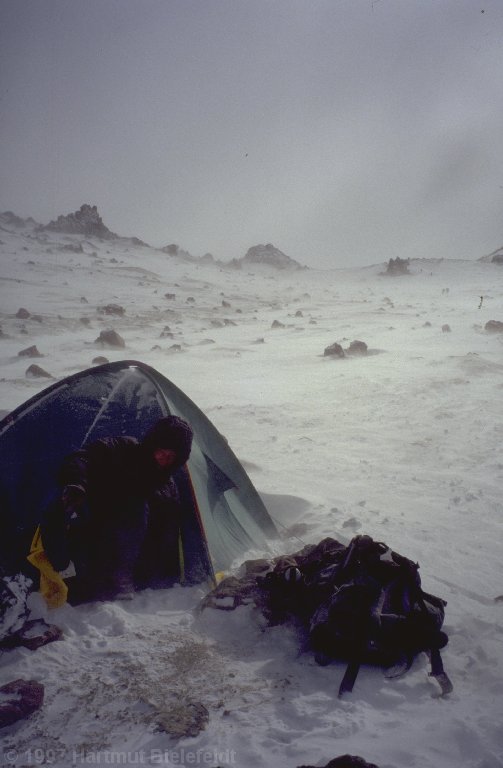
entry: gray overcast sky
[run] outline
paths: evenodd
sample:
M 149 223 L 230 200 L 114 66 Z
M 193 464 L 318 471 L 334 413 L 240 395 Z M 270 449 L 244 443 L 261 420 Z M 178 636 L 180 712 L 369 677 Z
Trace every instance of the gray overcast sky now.
M 72 0 L 0 0 L 0 208 L 44 222 L 77 209 L 84 202 L 97 204 L 106 225 L 120 234 L 137 236 L 158 247 L 174 241 L 197 256 L 209 251 L 217 258 L 241 257 L 251 245 L 270 242 L 304 264 L 323 267 L 370 264 L 396 257 L 479 257 L 503 245 L 503 1 L 495 0 Z

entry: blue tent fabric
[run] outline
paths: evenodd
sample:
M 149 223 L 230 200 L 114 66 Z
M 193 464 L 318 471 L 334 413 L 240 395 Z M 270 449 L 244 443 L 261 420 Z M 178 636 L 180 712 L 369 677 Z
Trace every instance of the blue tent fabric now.
M 185 511 L 182 532 L 186 580 L 193 584 L 213 577 L 216 572 L 227 570 L 250 549 L 267 551 L 269 539 L 277 536 L 276 528 L 255 488 L 225 440 L 202 412 L 180 389 L 154 369 L 141 362 L 125 360 L 100 366 L 78 373 L 52 385 L 16 409 L 0 422 L 0 566 L 7 572 L 26 571 L 26 555 L 42 511 L 55 490 L 57 472 L 63 458 L 71 452 L 99 438 L 112 435 L 131 435 L 139 439 L 156 420 L 173 412 L 190 423 L 194 432 L 192 453 L 186 467 L 178 471 L 176 478 Z

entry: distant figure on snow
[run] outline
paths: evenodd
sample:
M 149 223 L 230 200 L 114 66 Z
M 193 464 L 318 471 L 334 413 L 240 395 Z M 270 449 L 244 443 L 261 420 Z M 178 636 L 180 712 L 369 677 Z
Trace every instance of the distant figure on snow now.
M 171 586 L 180 576 L 179 547 L 181 504 L 173 474 L 189 459 L 193 435 L 190 425 L 181 418 L 172 415 L 159 419 L 140 441 L 132 437 L 120 436 L 100 439 L 69 455 L 62 464 L 59 477 L 61 490 L 56 499 L 47 509 L 40 529 L 45 552 L 53 568 L 60 573 L 72 563 L 76 574 L 67 581 L 70 602 L 75 603 L 88 600 L 130 597 L 135 588 Z

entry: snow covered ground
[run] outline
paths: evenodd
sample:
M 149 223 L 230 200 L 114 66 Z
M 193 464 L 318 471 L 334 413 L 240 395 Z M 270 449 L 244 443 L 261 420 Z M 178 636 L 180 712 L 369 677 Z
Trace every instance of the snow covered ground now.
M 503 320 L 503 266 L 490 263 L 428 259 L 412 262 L 409 276 L 385 277 L 384 265 L 350 270 L 285 272 L 264 266 L 238 271 L 204 263 L 192 264 L 124 240 L 109 241 L 36 231 L 30 226 L 0 229 L 0 409 L 11 410 L 51 382 L 24 375 L 33 361 L 57 379 L 91 366 L 94 357 L 141 360 L 153 366 L 190 396 L 229 440 L 284 534 L 280 551 L 292 551 L 329 535 L 345 540 L 364 532 L 420 563 L 424 588 L 447 599 L 446 629 L 451 640 L 442 655 L 455 692 L 441 699 L 421 655 L 407 676 L 386 681 L 380 669 L 364 668 L 350 697 L 336 698 L 343 665 L 317 666 L 310 654 L 300 654 L 296 634 L 284 627 L 267 628 L 249 606 L 233 612 L 194 611 L 204 591 L 198 587 L 138 593 L 132 601 L 65 607 L 48 613 L 37 594 L 31 597 L 32 616 L 44 616 L 64 629 L 64 639 L 33 652 L 20 648 L 0 656 L 0 685 L 17 678 L 36 679 L 45 685 L 45 705 L 34 716 L 2 731 L 3 764 L 19 766 L 101 764 L 295 768 L 302 764 L 323 766 L 332 758 L 349 752 L 385 768 L 496 768 L 503 765 L 503 601 L 502 544 L 503 335 L 483 330 L 487 320 Z M 336 341 L 346 347 L 356 338 L 369 345 L 368 357 L 324 358 L 323 349 Z M 125 349 L 102 349 L 94 343 L 101 330 L 114 328 L 125 339 Z M 195 736 L 183 736 L 187 722 L 207 710 L 208 725 Z M 123 316 L 98 313 L 98 308 L 114 303 L 126 309 Z M 31 360 L 18 353 L 34 344 L 43 357 Z M 22 306 L 32 315 L 24 320 L 15 316 Z

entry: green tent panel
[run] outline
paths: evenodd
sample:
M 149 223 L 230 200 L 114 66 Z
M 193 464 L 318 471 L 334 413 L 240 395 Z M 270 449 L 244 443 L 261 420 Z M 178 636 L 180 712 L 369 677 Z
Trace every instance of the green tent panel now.
M 112 435 L 131 435 L 140 439 L 146 431 L 157 419 L 169 414 L 180 416 L 190 423 L 194 432 L 193 448 L 187 466 L 178 471 L 176 478 L 184 507 L 182 535 L 185 578 L 189 584 L 214 579 L 216 572 L 227 571 L 250 551 L 267 551 L 269 541 L 277 536 L 277 531 L 261 499 L 243 468 L 223 437 L 194 403 L 176 386 L 154 369 L 141 362 L 127 360 L 103 365 L 78 373 L 52 385 L 19 407 L 0 422 L 0 565 L 6 572 L 27 571 L 26 557 L 31 539 L 47 501 L 54 493 L 58 468 L 67 454 L 99 438 Z

